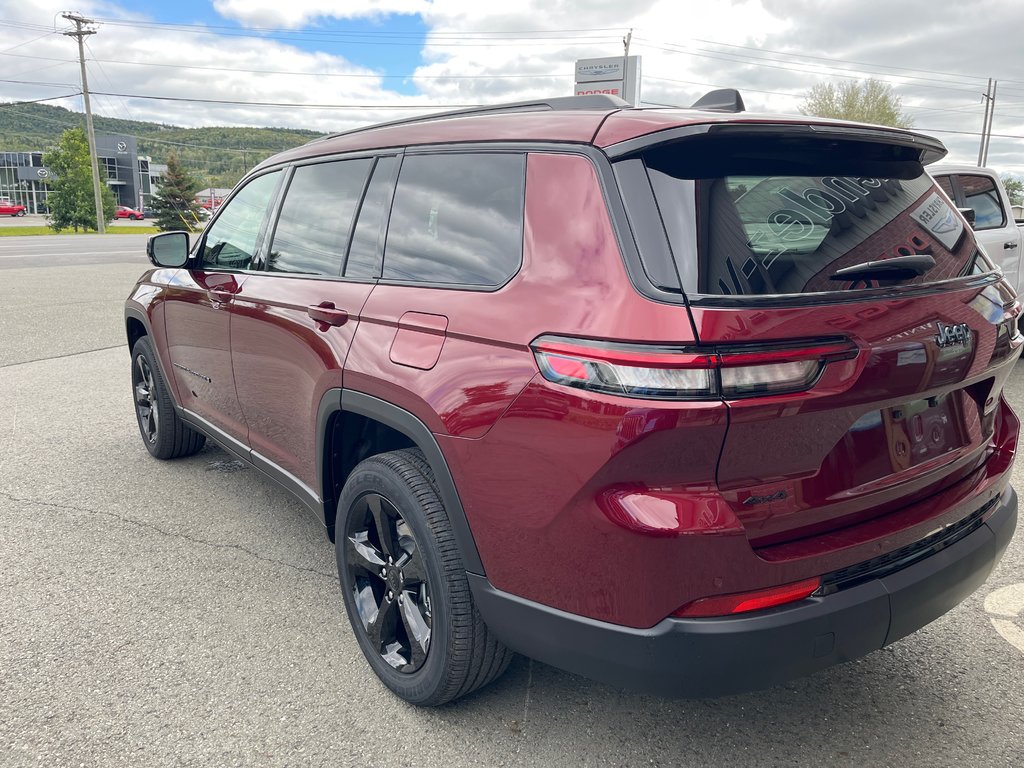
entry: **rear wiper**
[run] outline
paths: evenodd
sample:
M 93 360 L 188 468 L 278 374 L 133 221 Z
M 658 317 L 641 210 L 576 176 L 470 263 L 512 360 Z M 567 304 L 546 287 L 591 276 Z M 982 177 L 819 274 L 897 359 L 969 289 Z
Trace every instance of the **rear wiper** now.
M 880 279 L 897 281 L 910 279 L 922 275 L 934 267 L 936 263 L 932 256 L 925 254 L 914 254 L 877 261 L 870 261 L 838 270 L 830 276 L 830 280 L 844 281 L 868 279 Z

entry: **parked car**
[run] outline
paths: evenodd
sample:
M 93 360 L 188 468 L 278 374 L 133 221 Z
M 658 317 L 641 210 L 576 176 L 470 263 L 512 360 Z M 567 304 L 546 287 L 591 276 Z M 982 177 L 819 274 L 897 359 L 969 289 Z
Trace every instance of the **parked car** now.
M 1006 190 L 997 172 L 989 168 L 964 165 L 942 165 L 931 170 L 931 174 L 946 194 L 958 206 L 972 212 L 974 219 L 972 224 L 976 240 L 986 251 L 988 255 L 1003 271 L 1018 294 L 1023 290 L 1024 271 L 1021 267 L 1021 260 L 1024 253 L 1024 232 L 1014 218 L 1013 210 Z
M 115 219 L 121 219 L 126 218 L 128 219 L 141 220 L 146 217 L 143 212 L 134 209 L 126 206 L 118 206 L 115 213 Z
M 687 110 L 634 110 L 613 96 L 574 97 L 424 117 L 332 136 L 274 156 L 250 171 L 193 244 L 186 232 L 156 234 L 147 247 L 154 269 L 143 275 L 125 306 L 137 422 L 146 449 L 160 460 L 195 454 L 208 438 L 291 491 L 316 516 L 335 545 L 342 595 L 358 645 L 381 682 L 410 703 L 433 706 L 467 694 L 501 675 L 514 652 L 619 686 L 694 697 L 771 686 L 892 644 L 951 609 L 983 583 L 1014 534 L 1018 502 L 1009 481 L 1020 426 L 1002 392 L 1022 348 L 1016 294 L 923 167 L 946 154 L 941 141 L 916 133 L 803 117 L 747 116 L 737 93 L 718 91 Z
M 0 199 L 0 215 L 6 215 L 14 217 L 18 217 L 25 216 L 27 212 L 26 206 L 14 203 L 14 202 L 8 199 Z
M 156 215 L 156 211 L 152 208 L 147 206 L 142 209 L 143 217 L 146 218 L 152 218 Z

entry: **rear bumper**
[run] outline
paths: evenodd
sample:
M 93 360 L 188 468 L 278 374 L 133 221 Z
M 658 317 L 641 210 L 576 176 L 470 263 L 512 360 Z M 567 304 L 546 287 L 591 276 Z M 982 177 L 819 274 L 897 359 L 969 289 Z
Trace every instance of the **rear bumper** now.
M 822 597 L 813 597 L 790 606 L 729 618 L 695 619 L 666 619 L 649 629 L 635 629 L 593 620 L 538 604 L 495 589 L 484 577 L 469 575 L 476 604 L 489 628 L 511 649 L 548 664 L 617 686 L 669 695 L 697 697 L 722 695 L 772 686 L 831 665 L 861 657 L 907 635 L 950 610 L 978 588 L 997 564 L 1015 531 L 1018 499 L 1012 488 L 1005 489 L 994 512 L 977 530 L 933 555 L 897 571 Z

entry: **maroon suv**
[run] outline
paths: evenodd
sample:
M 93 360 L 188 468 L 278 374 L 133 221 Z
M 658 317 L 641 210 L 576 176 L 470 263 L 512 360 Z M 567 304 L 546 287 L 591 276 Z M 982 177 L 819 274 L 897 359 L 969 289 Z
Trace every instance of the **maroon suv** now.
M 985 582 L 1016 528 L 1017 502 L 1009 483 L 1019 424 L 1001 394 L 1022 347 L 1015 296 L 977 243 L 967 222 L 923 169 L 946 152 L 938 140 L 908 131 L 803 118 L 743 115 L 737 94 L 719 93 L 690 110 L 632 109 L 612 97 L 579 97 L 440 115 L 331 136 L 268 159 L 244 178 L 191 249 L 187 233 L 157 234 L 147 248 L 156 268 L 143 276 L 125 306 L 137 415 L 144 443 L 158 459 L 194 454 L 209 438 L 293 492 L 320 519 L 336 546 L 342 592 L 357 641 L 380 680 L 410 703 L 439 705 L 500 676 L 514 652 L 618 685 L 699 697 L 772 685 L 891 644 L 949 610 Z

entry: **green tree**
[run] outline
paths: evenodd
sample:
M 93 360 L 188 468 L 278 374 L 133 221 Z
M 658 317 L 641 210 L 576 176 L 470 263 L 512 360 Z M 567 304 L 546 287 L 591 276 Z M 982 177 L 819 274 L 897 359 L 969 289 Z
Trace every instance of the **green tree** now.
M 802 114 L 856 121 L 903 128 L 911 127 L 913 120 L 902 111 L 902 100 L 889 85 L 874 79 L 862 81 L 844 80 L 837 83 L 819 83 L 810 89 L 800 110 Z
M 94 230 L 98 228 L 96 216 L 91 164 L 87 140 L 84 131 L 78 127 L 64 131 L 55 147 L 44 153 L 43 162 L 53 173 L 47 197 L 47 204 L 49 208 L 49 226 L 57 232 L 70 228 L 76 232 Z M 106 184 L 101 184 L 100 190 L 105 221 L 114 219 L 116 204 L 112 192 Z
M 1009 197 L 1012 205 L 1024 205 L 1024 180 L 1010 174 L 1003 174 L 1001 179 Z
M 153 201 L 153 206 L 155 213 L 155 226 L 164 231 L 185 230 L 195 230 L 200 228 L 199 207 L 195 201 L 195 196 L 199 189 L 199 182 L 182 167 L 176 152 L 172 150 L 167 158 L 167 171 L 163 174 L 161 185 Z

